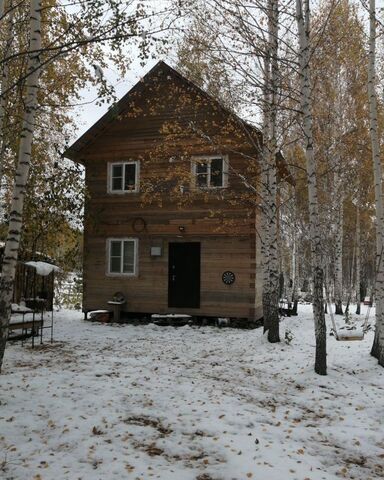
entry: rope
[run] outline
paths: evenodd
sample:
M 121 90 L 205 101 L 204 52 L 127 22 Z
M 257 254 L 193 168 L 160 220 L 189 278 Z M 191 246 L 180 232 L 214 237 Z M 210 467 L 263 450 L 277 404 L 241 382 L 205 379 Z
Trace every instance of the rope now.
M 325 284 L 326 300 L 328 307 L 329 314 L 330 314 L 334 332 L 336 340 L 339 340 L 338 332 L 337 331 L 337 327 L 333 312 L 331 306 L 329 298 L 329 294 L 328 289 L 326 283 Z
M 363 326 L 363 334 L 365 334 L 366 333 L 369 319 L 371 307 L 373 303 L 373 297 L 371 297 L 371 302 L 368 307 Z
M 332 323 L 335 336 L 336 340 L 339 340 L 339 336 L 337 330 L 337 328 L 333 312 L 332 311 L 331 305 L 328 298 L 328 294 L 327 296 L 327 301 L 329 313 L 330 314 Z

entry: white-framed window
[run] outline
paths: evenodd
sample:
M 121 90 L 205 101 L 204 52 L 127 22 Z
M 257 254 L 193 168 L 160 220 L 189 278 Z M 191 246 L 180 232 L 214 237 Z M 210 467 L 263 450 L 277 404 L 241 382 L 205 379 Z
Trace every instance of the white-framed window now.
M 139 168 L 140 166 L 138 161 L 126 161 L 122 162 L 108 163 L 108 193 L 135 193 L 139 191 Z
M 205 189 L 209 189 L 224 188 L 228 186 L 228 157 L 220 155 L 213 155 L 209 156 L 194 157 L 192 160 L 192 166 L 193 184 L 196 188 Z
M 135 276 L 137 275 L 138 255 L 138 238 L 109 238 L 107 241 L 107 273 L 111 275 L 120 275 Z

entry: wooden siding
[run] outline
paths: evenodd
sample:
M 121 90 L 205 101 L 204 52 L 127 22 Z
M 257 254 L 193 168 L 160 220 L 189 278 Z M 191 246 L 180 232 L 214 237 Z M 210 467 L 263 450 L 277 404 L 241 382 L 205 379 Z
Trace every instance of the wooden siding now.
M 115 292 L 120 291 L 125 295 L 128 301 L 126 307 L 126 311 L 151 313 L 182 312 L 194 315 L 247 317 L 252 317 L 254 304 L 254 290 L 251 278 L 253 273 L 249 259 L 249 253 L 251 246 L 249 237 L 228 238 L 216 237 L 204 237 L 188 236 L 188 241 L 201 242 L 201 303 L 199 309 L 176 309 L 168 308 L 168 248 L 169 242 L 183 242 L 182 238 L 170 236 L 166 239 L 155 237 L 150 238 L 138 236 L 138 273 L 137 277 L 110 276 L 106 273 L 107 261 L 106 243 L 107 237 L 93 237 L 87 243 L 88 252 L 86 256 L 84 282 L 85 286 L 84 309 L 89 310 L 103 308 L 108 308 L 107 301 L 111 299 Z M 236 276 L 236 282 L 231 285 L 225 285 L 222 281 L 222 273 L 227 270 L 232 270 Z M 150 248 L 154 245 L 162 246 L 162 257 L 150 257 Z
M 261 317 L 260 279 L 260 263 L 256 252 L 255 209 L 258 200 L 256 195 L 245 187 L 244 178 L 256 186 L 257 155 L 255 142 L 238 122 L 177 77 L 161 72 L 148 80 L 148 85 L 130 102 L 124 113 L 120 113 L 94 140 L 81 150 L 79 157 L 86 167 L 86 184 L 88 192 L 85 211 L 84 270 L 84 310 L 108 308 L 107 303 L 118 290 L 128 298 L 127 311 L 151 313 L 180 312 L 206 316 Z M 201 304 L 199 309 L 171 309 L 167 307 L 168 291 L 168 243 L 177 242 L 201 242 Z M 191 155 L 226 154 L 229 160 L 228 188 L 202 192 L 194 190 L 191 184 Z M 133 278 L 108 276 L 106 272 L 107 258 L 106 248 L 107 238 L 132 237 L 139 239 L 138 276 Z M 109 194 L 107 190 L 107 162 L 140 160 L 140 193 Z M 222 283 L 222 273 L 227 270 L 233 271 L 237 277 L 235 283 L 229 286 Z M 152 245 L 161 245 L 164 253 L 159 258 L 149 256 Z M 136 224 L 138 217 L 145 225 L 138 231 Z

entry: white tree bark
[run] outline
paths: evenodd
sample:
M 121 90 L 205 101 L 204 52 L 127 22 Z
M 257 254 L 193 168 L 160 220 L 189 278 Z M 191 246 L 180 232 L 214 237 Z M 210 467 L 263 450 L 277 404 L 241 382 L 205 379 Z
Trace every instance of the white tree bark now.
M 30 0 L 30 42 L 29 46 L 30 52 L 28 62 L 28 76 L 26 81 L 25 106 L 19 147 L 17 167 L 10 213 L 8 234 L 6 240 L 0 285 L 0 369 L 2 364 L 8 333 L 8 329 L 11 311 L 11 305 L 16 267 L 17 263 L 23 219 L 23 210 L 25 191 L 28 180 L 30 167 L 33 136 L 35 125 L 35 115 L 37 107 L 37 98 L 40 67 L 39 55 L 41 48 L 41 0 Z
M 268 55 L 264 63 L 264 84 L 263 107 L 263 138 L 261 176 L 261 203 L 262 207 L 261 224 L 261 250 L 263 279 L 262 298 L 263 308 L 264 332 L 269 329 L 269 309 L 270 299 L 269 268 L 270 267 L 269 254 L 270 237 L 269 228 L 269 217 L 270 213 L 269 208 L 270 199 L 269 184 L 269 150 L 267 140 L 270 134 L 270 118 L 269 106 L 270 102 L 268 88 L 269 82 L 270 64 Z
M 279 273 L 278 250 L 278 217 L 277 194 L 277 167 L 276 163 L 277 153 L 277 104 L 278 74 L 278 0 L 269 0 L 268 5 L 268 13 L 269 45 L 271 56 L 270 97 L 271 101 L 270 110 L 270 128 L 269 149 L 269 191 L 270 195 L 269 214 L 269 254 L 270 262 L 269 271 L 270 293 L 269 323 L 268 340 L 273 343 L 280 341 L 279 334 Z
M 288 258 L 284 268 L 285 276 L 285 285 L 286 297 L 288 301 L 288 308 L 293 309 L 293 314 L 295 314 L 295 300 L 297 299 L 296 282 L 297 256 L 297 234 L 296 232 L 297 226 L 295 222 L 293 214 L 289 219 L 290 224 L 289 231 L 289 245 L 291 254 Z
M 271 133 L 271 114 L 270 110 L 271 100 L 270 90 L 271 56 L 269 45 L 267 45 L 264 60 L 263 100 L 263 125 L 262 129 L 263 137 L 263 147 L 261 180 L 262 208 L 262 221 L 261 244 L 261 249 L 263 272 L 263 284 L 262 297 L 263 309 L 264 333 L 269 330 L 270 312 L 269 314 L 270 300 L 270 252 L 269 248 L 270 244 L 270 211 L 271 195 L 269 187 L 270 182 L 269 177 L 270 155 L 269 140 Z
M 376 283 L 375 287 L 376 309 L 376 324 L 375 335 L 371 353 L 375 357 L 377 358 L 380 365 L 384 367 L 384 260 L 383 258 L 384 232 L 382 172 L 378 132 L 377 109 L 376 82 L 376 4 L 375 0 L 369 0 L 370 25 L 369 46 L 368 81 L 368 93 L 369 109 L 370 131 L 375 191 L 376 223 L 376 245 L 377 249 L 376 262 Z
M 293 234 L 292 257 L 291 273 L 292 289 L 292 293 L 291 300 L 293 304 L 293 315 L 297 314 L 298 296 L 298 259 L 297 252 L 298 248 L 297 233 L 296 228 L 293 228 Z
M 316 168 L 313 144 L 312 113 L 312 97 L 310 79 L 310 70 L 309 66 L 310 56 L 310 0 L 304 0 L 304 13 L 303 11 L 303 0 L 296 0 L 296 14 L 299 36 L 299 66 L 301 89 L 301 96 L 306 163 L 308 190 L 311 249 L 313 284 L 313 308 L 315 328 L 316 347 L 315 364 L 315 372 L 322 375 L 326 375 L 326 328 L 323 304 L 323 283 L 324 275 L 322 263 L 321 252 L 320 222 L 317 189 L 317 183 Z
M 4 109 L 4 104 L 3 95 L 0 99 L 0 146 L 2 142 L 3 132 Z M 5 22 L 3 16 L 4 16 L 5 8 L 5 0 L 0 0 L 0 22 L 1 30 L 4 30 L 4 26 Z M 5 67 L 2 68 L 0 92 L 1 94 L 4 90 L 4 81 Z
M 263 305 L 264 331 L 268 331 L 268 340 L 273 343 L 280 341 L 279 334 L 279 280 L 277 218 L 278 213 L 277 202 L 277 168 L 276 164 L 277 146 L 277 112 L 278 40 L 278 0 L 268 0 L 268 42 L 265 61 L 263 136 L 264 140 L 263 151 L 263 202 L 264 206 L 263 237 L 264 242 L 263 251 L 264 258 L 263 271 Z
M 268 166 L 267 159 L 269 154 L 267 146 L 265 144 L 265 138 L 266 129 L 263 129 L 264 133 L 263 136 L 264 140 L 263 153 L 263 162 L 261 180 L 262 187 L 261 188 L 262 201 L 261 230 L 261 251 L 263 276 L 262 299 L 263 308 L 264 332 L 269 329 L 269 316 L 270 294 L 270 285 L 269 280 L 270 276 L 269 269 L 270 265 L 269 256 L 270 235 L 269 234 L 269 203 L 268 180 Z
M 360 314 L 360 310 L 361 302 L 360 294 L 361 272 L 361 237 L 360 214 L 360 207 L 361 206 L 357 205 L 356 210 L 356 268 L 355 284 L 356 296 L 356 303 L 357 307 L 356 310 L 356 314 Z
M 335 313 L 341 315 L 343 314 L 342 300 L 343 292 L 343 233 L 344 219 L 343 200 L 342 196 L 339 200 L 339 204 L 337 207 L 336 231 L 335 248 Z
M 291 219 L 291 227 L 292 249 L 291 279 L 292 281 L 292 295 L 291 299 L 293 303 L 293 315 L 297 315 L 298 297 L 299 271 L 298 250 L 299 252 L 298 236 L 298 229 L 299 221 L 298 223 L 297 202 L 296 194 L 294 195 L 293 210 L 293 216 Z
M 6 142 L 5 135 L 6 100 L 6 95 L 2 93 L 7 90 L 9 70 L 7 63 L 4 63 L 1 72 L 0 91 L 1 95 L 0 100 L 0 187 L 1 189 L 4 166 L 3 159 Z M 12 27 L 14 10 L 12 8 L 11 10 L 8 15 L 5 15 L 5 0 L 0 0 L 0 19 L 1 17 L 0 26 L 2 31 L 6 32 L 5 37 L 5 43 L 2 47 L 2 54 L 9 54 L 9 50 L 12 42 Z M 9 1 L 8 8 L 12 7 L 12 1 Z
M 291 307 L 292 306 L 294 291 L 295 268 L 296 262 L 296 243 L 295 232 L 291 228 L 290 237 L 290 245 L 292 254 L 287 262 L 288 264 L 285 270 L 286 274 L 285 278 L 286 288 L 286 294 L 289 305 L 287 306 Z

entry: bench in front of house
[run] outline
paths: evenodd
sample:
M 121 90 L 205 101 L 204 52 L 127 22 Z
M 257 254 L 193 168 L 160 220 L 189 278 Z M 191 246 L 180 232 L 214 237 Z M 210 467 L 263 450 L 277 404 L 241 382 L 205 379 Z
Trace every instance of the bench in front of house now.
M 8 340 L 22 340 L 30 337 L 37 336 L 42 330 L 44 322 L 42 318 L 25 319 L 25 315 L 34 313 L 32 309 L 27 307 L 15 304 L 12 304 L 11 313 L 12 314 L 22 315 L 22 319 L 11 319 L 8 329 Z M 22 333 L 14 333 L 20 331 Z

